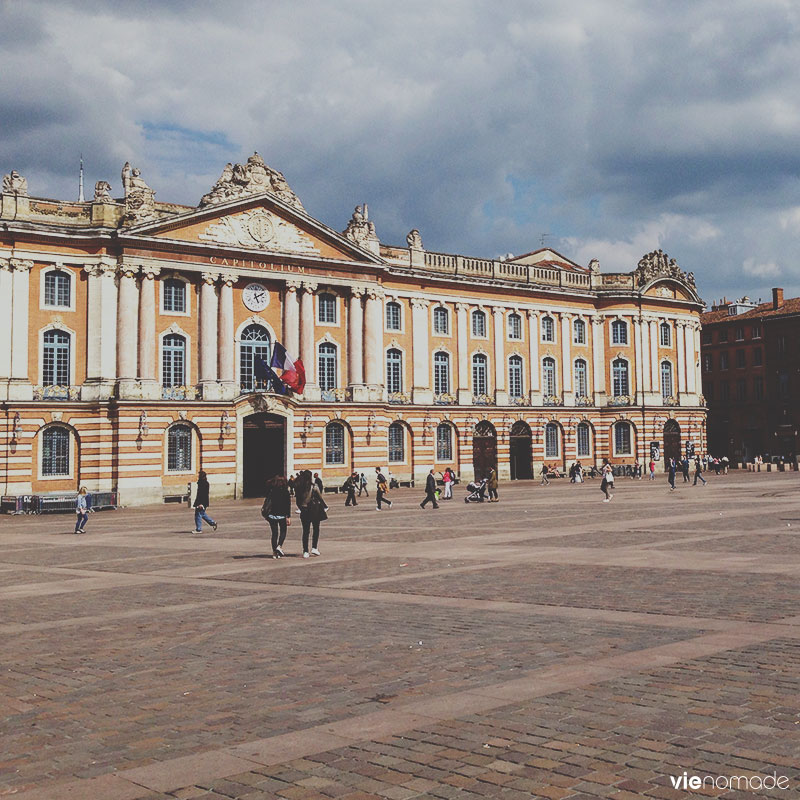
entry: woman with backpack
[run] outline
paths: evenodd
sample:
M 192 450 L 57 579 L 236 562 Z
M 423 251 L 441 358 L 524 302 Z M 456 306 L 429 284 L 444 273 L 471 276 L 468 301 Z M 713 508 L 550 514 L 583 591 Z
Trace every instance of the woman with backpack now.
M 326 520 L 328 507 L 324 500 L 317 484 L 312 481 L 312 473 L 308 470 L 302 470 L 295 483 L 296 501 L 299 510 L 303 533 L 303 558 L 308 558 L 312 555 L 317 556 L 321 555 L 318 548 L 320 529 L 320 522 Z M 311 535 L 311 548 L 309 551 L 309 539 Z
M 262 515 L 270 525 L 273 559 L 284 557 L 283 545 L 287 534 L 287 528 L 291 523 L 291 499 L 287 479 L 283 476 L 274 476 L 267 484 L 267 493 L 261 511 Z

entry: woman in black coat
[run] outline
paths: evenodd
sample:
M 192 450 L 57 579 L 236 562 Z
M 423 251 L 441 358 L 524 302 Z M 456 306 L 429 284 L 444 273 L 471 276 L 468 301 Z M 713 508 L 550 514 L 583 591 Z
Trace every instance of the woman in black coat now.
M 312 480 L 312 473 L 308 470 L 303 470 L 298 476 L 295 486 L 297 507 L 300 511 L 300 517 L 303 530 L 303 557 L 308 558 L 312 555 L 319 556 L 320 552 L 318 548 L 320 522 L 327 519 L 327 512 L 328 507 L 323 498 L 318 486 Z M 313 530 L 312 546 L 309 552 L 309 536 Z
M 207 515 L 206 510 L 209 504 L 209 484 L 205 471 L 201 470 L 198 475 L 197 486 L 195 498 L 193 505 L 195 514 L 195 527 L 192 533 L 202 533 L 202 519 L 210 524 L 215 532 L 217 529 L 217 524 L 212 518 Z
M 276 476 L 267 483 L 267 493 L 262 510 L 262 514 L 267 520 L 270 526 L 273 556 L 276 559 L 285 556 L 282 547 L 287 535 L 287 526 L 291 524 L 291 501 L 287 479 L 282 476 Z

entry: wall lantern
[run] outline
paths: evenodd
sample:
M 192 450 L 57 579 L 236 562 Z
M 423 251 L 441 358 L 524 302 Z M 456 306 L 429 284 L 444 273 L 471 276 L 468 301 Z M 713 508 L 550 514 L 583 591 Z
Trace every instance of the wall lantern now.
M 138 428 L 139 436 L 143 438 L 149 435 L 149 428 L 147 422 L 147 414 L 145 410 L 143 410 L 140 415 Z
M 222 437 L 226 436 L 231 434 L 232 428 L 229 419 L 229 415 L 227 410 L 223 410 L 220 421 L 220 433 Z

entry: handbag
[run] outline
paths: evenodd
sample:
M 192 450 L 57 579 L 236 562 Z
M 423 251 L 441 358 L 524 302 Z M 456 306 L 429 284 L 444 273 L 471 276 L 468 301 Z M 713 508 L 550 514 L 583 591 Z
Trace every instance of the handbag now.
M 272 500 L 271 495 L 267 495 L 261 508 L 261 514 L 264 519 L 267 519 L 270 513 L 271 509 L 271 504 Z

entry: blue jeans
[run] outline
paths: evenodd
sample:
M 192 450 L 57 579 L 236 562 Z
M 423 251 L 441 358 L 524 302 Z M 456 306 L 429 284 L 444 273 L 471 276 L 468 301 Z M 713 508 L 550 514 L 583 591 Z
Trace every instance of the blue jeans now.
M 83 532 L 88 519 L 88 511 L 84 511 L 77 514 L 76 526 L 75 527 L 75 532 Z
M 202 520 L 204 520 L 211 525 L 215 525 L 214 520 L 208 516 L 205 510 L 200 508 L 195 508 L 195 530 L 199 532 L 202 530 Z

